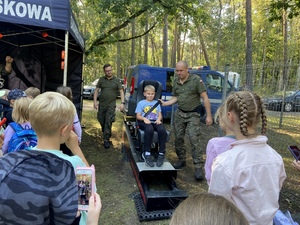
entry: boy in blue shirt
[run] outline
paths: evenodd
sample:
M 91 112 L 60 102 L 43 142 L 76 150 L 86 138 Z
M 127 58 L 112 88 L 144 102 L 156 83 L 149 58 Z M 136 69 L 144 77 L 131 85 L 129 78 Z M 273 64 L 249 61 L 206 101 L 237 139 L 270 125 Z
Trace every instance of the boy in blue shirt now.
M 145 114 L 157 103 L 157 100 L 153 100 L 155 95 L 155 87 L 151 85 L 147 85 L 144 89 L 144 95 L 146 99 L 142 100 L 138 103 L 135 111 L 139 126 L 145 133 L 144 147 L 144 151 L 143 155 L 145 162 L 146 166 L 153 167 L 155 166 L 152 160 L 151 153 L 151 147 L 154 131 L 158 131 L 159 143 L 159 154 L 156 163 L 158 167 L 162 166 L 164 161 L 165 149 L 167 137 L 167 133 L 165 128 L 162 122 L 162 116 L 160 104 L 148 115 Z

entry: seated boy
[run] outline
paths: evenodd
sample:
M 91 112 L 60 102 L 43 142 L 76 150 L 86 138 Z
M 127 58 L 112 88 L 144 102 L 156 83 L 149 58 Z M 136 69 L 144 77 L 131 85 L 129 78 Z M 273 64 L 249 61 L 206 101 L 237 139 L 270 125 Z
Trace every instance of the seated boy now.
M 75 168 L 79 166 L 89 166 L 78 144 L 78 139 L 76 135 L 72 130 L 72 128 L 76 111 L 74 104 L 69 99 L 57 92 L 45 92 L 45 93 L 38 95 L 31 103 L 29 107 L 29 120 L 33 129 L 35 130 L 38 139 L 38 143 L 35 150 L 42 150 L 40 151 L 51 153 L 70 162 L 73 166 Z M 74 156 L 69 156 L 60 151 L 60 144 L 66 143 L 67 147 L 71 150 Z M 81 216 L 80 224 L 86 224 L 86 214 L 84 211 Z
M 135 111 L 138 122 L 139 127 L 145 132 L 144 145 L 144 150 L 143 157 L 145 161 L 146 166 L 153 167 L 154 165 L 151 155 L 151 147 L 154 131 L 158 131 L 159 143 L 159 154 L 156 163 L 158 167 L 162 166 L 164 159 L 167 135 L 166 130 L 162 123 L 162 117 L 161 108 L 159 104 L 152 112 L 147 115 L 146 114 L 157 101 L 158 100 L 153 100 L 155 95 L 155 87 L 151 85 L 147 85 L 144 89 L 144 95 L 146 99 L 139 102 L 138 103 Z

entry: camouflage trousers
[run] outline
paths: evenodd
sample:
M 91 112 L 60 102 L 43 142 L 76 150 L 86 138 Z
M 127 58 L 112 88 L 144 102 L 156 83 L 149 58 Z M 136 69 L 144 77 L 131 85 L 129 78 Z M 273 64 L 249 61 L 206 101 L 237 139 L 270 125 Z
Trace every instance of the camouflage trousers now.
M 103 107 L 99 106 L 98 111 L 97 118 L 101 126 L 102 130 L 102 136 L 104 140 L 109 140 L 111 136 L 112 123 L 115 121 L 115 106 L 111 107 Z
M 194 165 L 197 169 L 204 166 L 203 154 L 203 150 L 200 146 L 200 136 L 201 132 L 200 117 L 199 113 L 195 112 L 191 112 L 185 113 L 177 109 L 175 113 L 174 122 L 175 145 L 176 154 L 179 160 L 186 161 L 186 148 L 184 138 L 186 130 L 191 144 L 191 151 Z

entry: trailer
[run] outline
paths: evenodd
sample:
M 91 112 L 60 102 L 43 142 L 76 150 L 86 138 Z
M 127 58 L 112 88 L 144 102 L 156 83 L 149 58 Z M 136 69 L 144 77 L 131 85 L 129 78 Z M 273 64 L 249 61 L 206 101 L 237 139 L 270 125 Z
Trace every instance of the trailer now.
M 123 150 L 126 151 L 131 167 L 139 189 L 139 191 L 132 194 L 138 215 L 140 220 L 153 220 L 166 219 L 171 216 L 173 211 L 181 201 L 188 197 L 188 195 L 184 190 L 180 190 L 176 185 L 177 171 L 166 158 L 162 166 L 162 167 L 146 167 L 143 158 L 142 160 L 143 138 L 143 132 L 138 127 L 136 119 L 134 116 L 126 116 L 125 114 L 122 133 L 123 145 Z M 158 137 L 155 131 L 151 151 L 154 162 L 158 155 L 158 142 L 157 144 Z M 142 82 L 144 86 L 150 83 L 160 83 L 156 81 L 145 81 L 147 82 Z M 139 90 L 143 90 L 143 88 L 139 86 Z M 168 136 L 169 138 L 169 131 Z

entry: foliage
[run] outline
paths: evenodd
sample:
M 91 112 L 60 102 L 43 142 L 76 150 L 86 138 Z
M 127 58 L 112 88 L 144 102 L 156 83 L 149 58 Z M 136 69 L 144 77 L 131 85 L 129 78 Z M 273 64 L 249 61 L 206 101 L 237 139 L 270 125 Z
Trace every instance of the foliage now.
M 276 20 L 281 20 L 282 18 L 282 11 L 284 10 L 288 10 L 288 18 L 291 19 L 295 17 L 299 16 L 300 12 L 300 0 L 278 0 L 273 2 L 272 2 L 270 6 L 271 7 L 270 12 L 270 19 L 271 21 Z

